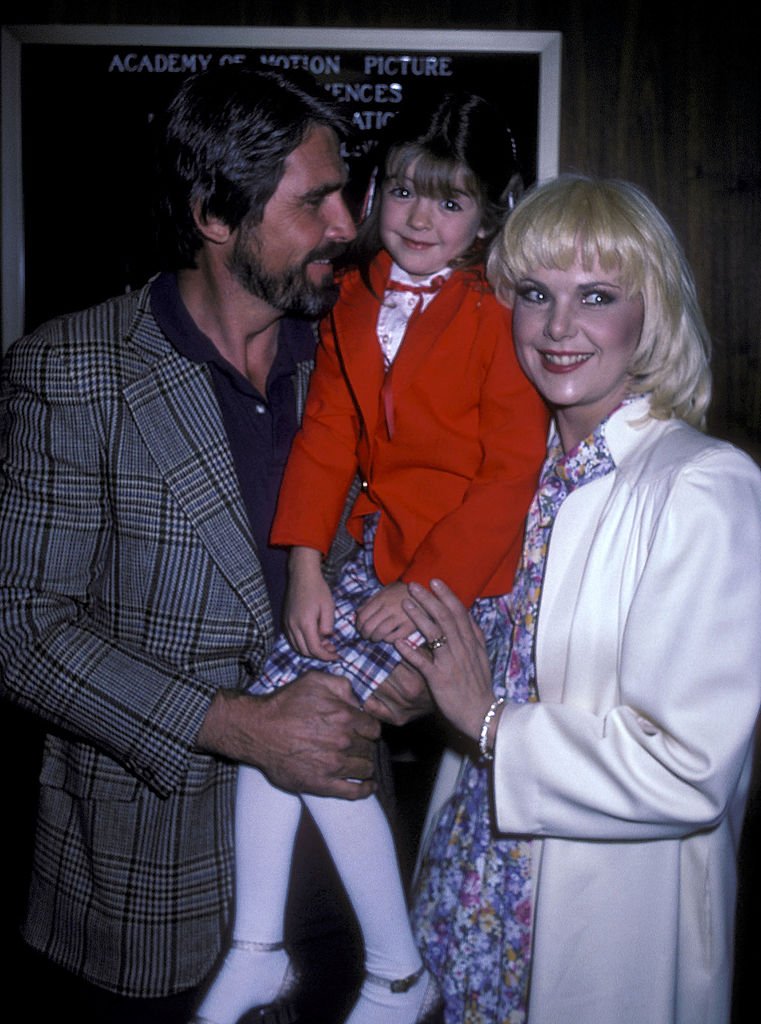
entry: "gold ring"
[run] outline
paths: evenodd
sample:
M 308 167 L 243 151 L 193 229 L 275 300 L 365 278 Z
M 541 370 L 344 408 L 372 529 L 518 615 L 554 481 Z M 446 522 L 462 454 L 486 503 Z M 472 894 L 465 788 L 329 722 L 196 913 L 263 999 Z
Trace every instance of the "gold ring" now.
M 438 649 L 447 643 L 447 638 L 444 634 L 424 644 L 431 654 L 432 654 Z

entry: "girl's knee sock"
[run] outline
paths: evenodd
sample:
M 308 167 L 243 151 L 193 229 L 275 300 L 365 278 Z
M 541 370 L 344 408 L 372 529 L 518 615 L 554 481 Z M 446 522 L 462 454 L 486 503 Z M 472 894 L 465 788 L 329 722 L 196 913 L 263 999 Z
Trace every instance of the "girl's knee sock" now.
M 238 774 L 235 817 L 235 913 L 232 944 L 198 1011 L 198 1016 L 218 1024 L 234 1024 L 247 1008 L 268 1003 L 278 996 L 288 968 L 289 958 L 282 946 L 285 910 L 294 842 L 302 807 L 300 798 L 275 788 L 257 768 L 241 767 Z
M 428 976 L 425 971 L 402 992 L 403 986 L 391 984 L 413 977 L 423 966 L 413 937 L 392 832 L 383 810 L 375 797 L 354 801 L 305 796 L 303 800 L 325 839 L 360 925 L 365 947 L 365 965 L 368 973 L 347 1024 L 404 1024 L 415 1021 L 426 992 Z

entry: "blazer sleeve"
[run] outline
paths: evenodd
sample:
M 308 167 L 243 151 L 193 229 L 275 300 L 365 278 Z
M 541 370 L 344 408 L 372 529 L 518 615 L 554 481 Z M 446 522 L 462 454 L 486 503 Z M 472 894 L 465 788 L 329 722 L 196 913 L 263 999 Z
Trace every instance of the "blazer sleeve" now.
M 548 413 L 545 405 L 520 368 L 515 355 L 508 312 L 491 297 L 490 314 L 480 323 L 481 344 L 488 340 L 491 356 L 483 378 L 480 395 L 480 440 L 482 460 L 460 504 L 433 526 L 417 549 L 401 579 L 427 584 L 434 577 L 442 578 L 468 607 L 491 584 L 490 595 L 505 592 L 511 588 L 522 545 L 525 517 L 536 487 L 539 472 L 546 450 Z
M 359 417 L 341 367 L 332 328 L 327 320 L 321 324 L 315 366 L 311 379 L 301 427 L 294 440 L 281 486 L 271 536 L 272 544 L 288 546 L 296 545 L 314 548 L 327 555 L 339 524 L 348 494 L 358 470 L 357 445 L 359 433 Z
M 77 739 L 97 748 L 162 795 L 174 790 L 186 773 L 196 736 L 216 687 L 120 640 L 118 622 L 107 633 L 101 618 L 91 614 L 96 582 L 109 572 L 109 538 L 114 527 L 103 448 L 90 410 L 65 359 L 52 347 L 32 343 L 17 345 L 4 360 L 0 410 L 0 660 L 4 696 Z
M 751 460 L 735 450 L 725 449 L 695 461 L 679 473 L 649 541 L 644 566 L 627 607 L 608 610 L 623 623 L 618 643 L 618 705 L 597 713 L 579 702 L 543 703 L 507 707 L 499 723 L 495 757 L 495 798 L 499 828 L 507 832 L 580 839 L 625 840 L 678 837 L 716 824 L 727 811 L 749 752 L 761 700 L 761 475 Z M 583 657 L 574 658 L 566 686 L 593 696 L 610 682 L 584 675 Z

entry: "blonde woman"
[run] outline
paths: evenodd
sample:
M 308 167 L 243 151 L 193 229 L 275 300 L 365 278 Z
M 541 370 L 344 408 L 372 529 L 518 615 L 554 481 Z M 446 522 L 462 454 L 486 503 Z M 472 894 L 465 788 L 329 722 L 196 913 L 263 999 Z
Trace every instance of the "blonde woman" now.
M 503 600 L 504 641 L 494 676 L 480 635 L 450 589 L 440 581 L 410 588 L 409 614 L 428 641 L 439 639 L 432 658 L 400 641 L 405 659 L 423 674 L 441 711 L 474 744 L 454 791 L 438 817 L 418 881 L 413 918 L 427 967 L 443 984 L 446 1022 L 632 1024 L 724 1024 L 730 1018 L 736 854 L 749 780 L 753 731 L 761 700 L 761 472 L 746 454 L 701 432 L 710 395 L 709 344 L 689 267 L 670 227 L 645 194 L 629 183 L 565 176 L 539 186 L 518 203 L 491 253 L 488 272 L 498 294 L 511 309 L 518 360 L 554 413 L 547 460 L 527 521 L 523 555 L 512 593 Z

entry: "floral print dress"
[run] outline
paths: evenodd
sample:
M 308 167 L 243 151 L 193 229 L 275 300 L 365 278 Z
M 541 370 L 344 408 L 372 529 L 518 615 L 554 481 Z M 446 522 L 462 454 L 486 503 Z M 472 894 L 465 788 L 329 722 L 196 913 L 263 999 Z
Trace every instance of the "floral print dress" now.
M 416 883 L 412 909 L 413 925 L 426 966 L 438 980 L 445 998 L 445 1024 L 522 1024 L 526 1021 L 531 949 L 532 892 L 531 840 L 497 834 L 491 807 L 491 767 L 473 760 L 465 762 L 455 791 L 441 811 Z M 523 552 L 513 591 L 495 603 L 496 613 L 487 624 L 482 621 L 492 666 L 495 696 L 517 704 L 537 700 L 534 647 L 536 626 L 547 554 L 553 525 L 563 501 L 573 490 L 607 474 L 615 467 L 605 442 L 604 422 L 566 456 L 554 429 L 536 493 L 528 513 Z

